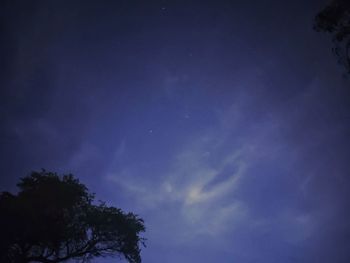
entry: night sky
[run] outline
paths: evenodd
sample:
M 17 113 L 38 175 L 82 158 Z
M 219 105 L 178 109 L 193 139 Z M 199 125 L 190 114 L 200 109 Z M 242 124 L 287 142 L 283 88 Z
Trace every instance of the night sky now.
M 300 0 L 162 1 L 44 1 L 2 1 L 0 7 L 1 21 L 0 34 L 0 121 L 0 191 L 15 191 L 18 179 L 42 168 L 60 173 L 73 173 L 100 199 L 111 205 L 136 213 L 145 220 L 147 245 L 141 252 L 144 263 L 258 263 L 348 263 L 350 258 L 350 81 L 332 53 L 331 36 L 313 31 L 314 17 L 329 1 Z M 118 262 L 118 258 L 95 261 L 101 263 Z

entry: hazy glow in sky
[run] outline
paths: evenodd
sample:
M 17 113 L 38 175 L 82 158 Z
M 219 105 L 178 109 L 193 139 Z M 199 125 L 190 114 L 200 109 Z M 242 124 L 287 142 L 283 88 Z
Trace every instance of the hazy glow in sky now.
M 133 211 L 145 219 L 147 246 L 142 252 L 143 262 L 161 263 L 190 262 L 251 263 L 255 262 L 344 263 L 350 258 L 349 181 L 350 92 L 348 79 L 342 77 L 342 72 L 331 53 L 331 43 L 328 37 L 312 30 L 314 15 L 328 2 L 312 1 L 270 1 L 214 1 L 207 3 L 188 1 L 63 1 L 47 2 L 8 1 L 1 9 L 5 24 L 1 46 L 2 60 L 0 107 L 1 120 L 0 143 L 1 190 L 13 190 L 18 179 L 31 171 L 43 168 L 61 173 L 74 173 L 100 199 L 128 211 Z M 107 258 L 97 262 L 116 262 Z

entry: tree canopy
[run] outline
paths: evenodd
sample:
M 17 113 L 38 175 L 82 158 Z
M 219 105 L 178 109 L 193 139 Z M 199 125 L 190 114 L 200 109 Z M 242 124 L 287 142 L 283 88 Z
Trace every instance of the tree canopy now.
M 141 263 L 140 252 L 140 245 L 145 243 L 140 235 L 145 229 L 143 220 L 133 213 L 125 213 L 120 209 L 108 206 L 104 203 L 95 204 L 94 195 L 90 193 L 85 185 L 71 175 L 60 176 L 51 172 L 34 172 L 29 176 L 22 178 L 18 184 L 19 192 L 15 194 L 4 192 L 0 194 L 0 263 L 14 263 L 37 262 L 50 263 L 63 262 L 72 258 L 80 262 L 87 262 L 96 257 L 116 256 L 123 257 L 130 263 Z
M 339 62 L 344 65 L 348 73 L 350 73 L 350 0 L 333 0 L 331 3 L 318 13 L 315 19 L 315 26 L 314 26 L 317 31 L 323 31 L 332 34 L 332 38 L 335 45 L 333 49 L 334 54 L 338 57 Z

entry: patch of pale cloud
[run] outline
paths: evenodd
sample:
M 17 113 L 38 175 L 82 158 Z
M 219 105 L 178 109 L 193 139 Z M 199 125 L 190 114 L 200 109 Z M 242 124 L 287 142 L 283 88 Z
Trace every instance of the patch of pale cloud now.
M 131 169 L 126 168 L 121 171 L 117 172 L 118 173 L 111 172 L 107 174 L 106 178 L 109 182 L 117 184 L 130 198 L 135 199 L 137 208 L 140 209 L 144 209 L 148 210 L 156 208 L 165 200 L 162 191 L 159 186 L 159 182 L 153 182 L 153 184 L 158 184 L 152 186 L 151 184 L 137 178 L 135 178 L 134 173 Z
M 317 219 L 317 213 L 312 212 L 296 213 L 292 211 L 286 211 L 286 213 L 282 213 L 278 223 L 282 226 L 286 226 L 286 228 L 281 231 L 282 235 L 284 236 L 285 240 L 291 243 L 296 244 L 307 240 L 313 236 L 319 227 L 319 223 Z
M 201 235 L 214 237 L 224 237 L 225 232 L 233 231 L 235 227 L 237 227 L 247 215 L 247 209 L 243 203 L 239 201 L 235 201 L 230 204 L 223 206 L 218 205 L 217 207 L 213 204 L 197 204 L 187 205 L 182 207 L 181 214 L 184 220 L 185 224 L 187 230 L 182 233 L 181 237 L 183 241 L 189 241 L 196 238 Z
M 178 158 L 177 164 L 175 170 L 179 172 L 172 178 L 177 197 L 181 202 L 181 214 L 184 222 L 192 231 L 185 231 L 184 239 L 187 240 L 194 238 L 198 235 L 208 235 L 215 236 L 223 234 L 228 229 L 233 229 L 238 221 L 246 215 L 247 209 L 242 201 L 230 198 L 239 184 L 239 182 L 245 171 L 245 164 L 240 158 L 239 151 L 235 151 L 227 156 L 215 166 L 210 165 L 206 162 L 207 157 L 202 155 L 202 146 L 198 149 L 193 149 L 181 154 Z M 234 173 L 224 178 L 224 180 L 214 183 L 217 178 L 232 161 L 239 167 Z M 194 177 L 188 176 L 190 173 Z
M 124 138 L 120 143 L 120 144 L 116 151 L 115 150 L 114 158 L 117 160 L 123 156 L 126 150 L 126 141 Z
M 224 165 L 218 169 L 215 169 L 206 171 L 206 177 L 202 178 L 205 180 L 199 180 L 193 183 L 189 188 L 185 194 L 185 205 L 190 205 L 198 203 L 209 202 L 216 199 L 221 197 L 233 190 L 237 186 L 238 182 L 244 171 L 244 163 L 240 163 L 238 171 L 230 176 L 225 180 L 215 184 L 214 186 L 209 188 L 210 189 L 205 189 L 206 186 L 211 184 L 217 175 L 218 176 L 225 167 Z
M 97 148 L 93 145 L 89 143 L 83 143 L 77 151 L 73 154 L 68 163 L 68 167 L 71 169 L 75 169 L 75 170 L 87 165 L 87 163 L 100 158 L 100 154 Z
M 214 147 L 212 146 L 217 144 L 217 136 L 212 136 L 204 135 L 180 151 L 175 157 L 166 174 L 158 180 L 152 181 L 146 181 L 141 178 L 135 177 L 136 171 L 130 168 L 125 168 L 118 172 L 112 172 L 108 174 L 107 179 L 115 183 L 131 196 L 136 197 L 136 202 L 139 208 L 148 211 L 154 211 L 162 207 L 168 206 L 158 213 L 161 218 L 163 213 L 176 213 L 178 218 L 176 226 L 171 227 L 177 231 L 178 240 L 188 240 L 199 235 L 209 235 L 213 236 L 222 234 L 225 229 L 234 227 L 235 219 L 241 219 L 246 213 L 246 208 L 243 202 L 234 199 L 228 200 L 239 184 L 240 179 L 245 175 L 246 163 L 242 157 L 240 149 L 233 150 L 220 158 L 215 162 L 209 162 L 212 153 L 208 154 Z M 234 164 L 237 168 L 232 173 L 227 175 L 221 180 L 217 181 L 218 177 L 221 176 L 227 167 Z M 176 206 L 176 212 L 172 209 Z

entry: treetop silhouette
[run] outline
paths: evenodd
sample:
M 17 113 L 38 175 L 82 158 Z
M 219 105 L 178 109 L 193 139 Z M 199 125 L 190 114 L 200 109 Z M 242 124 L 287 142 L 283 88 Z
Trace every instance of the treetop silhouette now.
M 332 38 L 335 45 L 333 49 L 334 54 L 337 56 L 339 63 L 343 65 L 346 69 L 349 74 L 350 72 L 350 0 L 333 0 L 329 5 L 319 12 L 315 18 L 315 23 L 314 28 L 318 31 L 323 31 L 332 34 Z
M 133 213 L 125 213 L 120 209 L 108 206 L 104 203 L 95 204 L 94 195 L 90 193 L 85 185 L 81 184 L 79 180 L 70 175 L 59 176 L 55 173 L 43 171 L 39 172 L 34 172 L 29 176 L 22 178 L 18 185 L 19 191 L 16 195 L 6 192 L 0 193 L 0 226 L 1 230 L 0 241 L 0 261 L 4 263 L 24 263 L 31 262 L 54 263 L 73 259 L 79 262 L 87 262 L 96 257 L 116 256 L 123 257 L 130 263 L 141 263 L 140 252 L 140 245 L 144 243 L 144 239 L 140 237 L 140 233 L 145 231 L 143 220 Z

